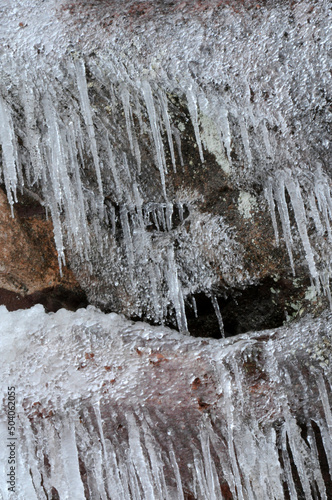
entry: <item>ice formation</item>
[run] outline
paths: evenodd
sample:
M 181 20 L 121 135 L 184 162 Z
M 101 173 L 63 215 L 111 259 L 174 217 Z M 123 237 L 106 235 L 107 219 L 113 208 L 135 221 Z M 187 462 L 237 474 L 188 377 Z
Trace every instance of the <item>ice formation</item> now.
M 63 310 L 46 315 L 42 306 L 10 313 L 1 305 L 0 374 L 2 394 L 6 395 L 8 384 L 16 387 L 17 487 L 15 495 L 9 494 L 6 482 L 6 448 L 0 448 L 0 495 L 2 499 L 95 499 L 134 500 L 225 499 L 330 499 L 332 483 L 332 420 L 330 396 L 331 386 L 332 321 L 330 313 L 317 320 L 310 318 L 287 327 L 220 340 L 193 339 L 166 328 L 131 322 L 113 313 L 107 315 L 90 306 L 75 313 Z M 1 441 L 5 442 L 7 434 L 5 414 L 1 412 Z
M 187 232 L 183 226 L 174 231 L 171 212 L 183 202 L 167 191 L 168 170 L 177 170 L 175 149 L 181 158 L 181 132 L 186 125 L 173 120 L 169 109 L 174 95 L 183 100 L 182 106 L 188 108 L 202 164 L 204 160 L 204 148 L 210 148 L 226 172 L 241 185 L 245 168 L 247 186 L 262 182 L 271 214 L 277 243 L 284 239 L 294 274 L 293 238 L 300 238 L 308 268 L 317 289 L 329 294 L 332 205 L 328 166 L 330 149 L 328 132 L 330 80 L 328 76 L 328 53 L 331 43 L 331 11 L 327 0 L 314 3 L 307 1 L 293 2 L 292 6 L 234 2 L 206 2 L 203 14 L 189 3 L 166 5 L 162 2 L 149 7 L 131 2 L 79 2 L 28 0 L 9 6 L 7 0 L 1 0 L 2 30 L 1 35 L 0 139 L 2 150 L 2 173 L 9 203 L 14 206 L 17 190 L 25 186 L 39 191 L 52 216 L 60 268 L 65 261 L 65 247 L 76 253 L 81 265 L 89 267 L 101 256 L 108 262 L 110 252 L 115 255 L 106 267 L 109 276 L 116 266 L 129 269 L 122 272 L 123 285 L 151 298 L 146 302 L 147 316 L 159 322 L 170 303 L 174 306 L 179 328 L 186 330 L 182 300 L 198 289 L 208 291 L 213 280 L 202 264 L 198 277 L 191 280 L 181 275 L 180 251 L 173 249 L 177 234 Z M 141 148 L 147 144 L 160 176 L 154 200 L 145 201 L 145 191 L 140 182 L 140 173 L 144 167 Z M 230 262 L 241 270 L 241 254 L 225 257 L 225 274 Z M 313 235 L 312 226 L 322 237 L 327 231 L 328 238 L 323 250 Z M 116 244 L 116 224 L 122 227 L 123 246 Z M 219 145 L 211 144 L 211 122 Z M 220 217 L 220 231 L 228 232 Z M 150 232 L 151 220 L 157 231 Z M 229 254 L 235 243 L 228 242 Z M 105 232 L 107 223 L 113 229 Z
M 301 249 L 317 292 L 330 293 L 332 222 L 329 131 L 331 94 L 329 66 L 332 21 L 329 1 L 262 2 L 244 1 L 167 2 L 32 0 L 0 0 L 0 120 L 1 174 L 11 208 L 23 186 L 38 194 L 52 217 L 60 269 L 70 252 L 73 263 L 85 270 L 92 296 L 94 284 L 88 281 L 92 270 L 133 301 L 130 312 L 162 323 L 171 305 L 181 332 L 188 333 L 184 302 L 189 296 L 197 313 L 194 293 L 204 291 L 210 296 L 223 336 L 223 317 L 213 290 L 218 278 L 213 263 L 217 263 L 226 286 L 232 286 L 240 275 L 244 284 L 243 251 L 223 217 L 199 212 L 195 204 L 198 194 L 189 190 L 173 193 L 168 178 L 183 168 L 182 144 L 192 127 L 202 169 L 208 152 L 214 155 L 223 173 L 248 194 L 258 183 L 264 190 L 277 245 L 285 243 L 292 269 L 296 273 L 295 251 Z M 278 330 L 241 336 L 234 340 L 197 340 L 166 329 L 127 321 L 115 314 L 105 315 L 93 309 L 47 315 L 38 306 L 27 312 L 9 313 L 1 306 L 0 375 L 4 393 L 8 384 L 17 386 L 18 477 L 16 498 L 105 499 L 214 499 L 329 499 L 332 487 L 331 347 L 331 317 L 327 315 Z M 5 449 L 0 449 L 0 497 L 7 500 Z M 151 171 L 151 186 L 143 185 L 141 173 Z M 105 305 L 116 310 L 112 296 L 105 295 Z M 6 440 L 5 422 L 1 413 L 1 440 Z
M 202 164 L 204 160 L 204 148 L 211 150 L 227 174 L 239 185 L 246 179 L 246 190 L 256 183 L 264 187 L 278 245 L 284 239 L 294 273 L 293 238 L 302 242 L 303 255 L 317 289 L 329 294 L 332 205 L 329 171 L 330 151 L 327 122 L 332 118 L 328 108 L 331 88 L 328 56 L 331 44 L 331 11 L 328 0 L 313 3 L 303 0 L 287 4 L 206 1 L 201 9 L 191 2 L 157 2 L 153 3 L 76 1 L 30 0 L 11 3 L 1 0 L 2 29 L 1 34 L 0 139 L 2 150 L 2 174 L 9 202 L 13 207 L 17 191 L 25 186 L 40 193 L 52 217 L 60 267 L 65 263 L 65 248 L 77 254 L 78 264 L 90 270 L 98 259 L 105 258 L 105 272 L 114 284 L 119 278 L 113 271 L 117 266 L 124 270 L 120 281 L 126 289 L 135 288 L 138 297 L 149 297 L 144 305 L 148 316 L 160 322 L 166 308 L 173 304 L 180 329 L 186 330 L 182 301 L 197 290 L 209 291 L 214 278 L 203 262 L 194 279 L 181 275 L 180 253 L 174 241 L 186 237 L 186 227 L 172 227 L 172 212 L 183 205 L 183 199 L 176 199 L 167 187 L 169 171 L 182 168 L 181 135 L 186 126 L 171 112 L 173 96 L 179 98 L 181 107 L 188 110 Z M 146 200 L 146 189 L 140 182 L 140 173 L 153 162 L 159 171 L 159 186 L 156 182 L 154 198 Z M 233 256 L 234 240 L 223 246 L 225 275 L 231 263 L 241 272 L 241 249 Z M 225 234 L 228 229 L 220 217 L 218 232 Z M 123 244 L 116 239 L 117 225 L 121 227 Z M 208 245 L 214 245 L 212 234 Z

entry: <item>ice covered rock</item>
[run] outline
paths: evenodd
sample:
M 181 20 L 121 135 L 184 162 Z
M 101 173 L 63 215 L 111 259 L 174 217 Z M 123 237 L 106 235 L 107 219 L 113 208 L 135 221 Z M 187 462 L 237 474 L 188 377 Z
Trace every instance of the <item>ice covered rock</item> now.
M 131 322 L 115 314 L 104 314 L 90 306 L 75 313 L 63 310 L 47 315 L 39 305 L 27 311 L 9 312 L 1 305 L 0 376 L 2 389 L 1 436 L 3 444 L 8 436 L 6 417 L 7 386 L 14 386 L 16 394 L 16 417 L 15 427 L 17 467 L 16 494 L 8 494 L 6 448 L 1 446 L 0 475 L 0 498 L 31 499 L 37 498 L 138 500 L 149 499 L 255 499 L 259 500 L 291 498 L 330 499 L 332 482 L 332 437 L 331 392 L 332 323 L 330 314 L 325 314 L 319 319 L 306 318 L 295 324 L 277 329 L 221 340 L 192 338 L 166 328 Z
M 189 304 L 200 295 L 216 296 L 220 306 L 237 299 L 248 286 L 267 287 L 270 305 L 276 302 L 277 316 L 285 310 L 288 317 L 308 306 L 306 291 L 313 285 L 320 310 L 328 302 L 331 265 L 331 216 L 329 120 L 331 83 L 328 66 L 332 23 L 328 0 L 317 2 L 298 0 L 290 4 L 254 1 L 155 2 L 25 0 L 12 7 L 7 0 L 0 0 L 3 23 L 1 34 L 0 140 L 2 145 L 2 174 L 11 206 L 23 184 L 39 195 L 51 213 L 60 269 L 67 260 L 92 302 L 106 310 L 113 310 L 156 322 L 171 321 L 185 332 Z

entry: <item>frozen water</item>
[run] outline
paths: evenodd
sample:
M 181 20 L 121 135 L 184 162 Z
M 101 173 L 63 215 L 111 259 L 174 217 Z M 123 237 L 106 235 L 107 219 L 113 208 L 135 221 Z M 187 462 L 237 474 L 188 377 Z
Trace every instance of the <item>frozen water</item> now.
M 206 151 L 213 154 L 233 183 L 249 189 L 258 183 L 264 188 L 277 244 L 285 243 L 293 270 L 296 274 L 295 250 L 301 249 L 317 289 L 330 293 L 332 222 L 329 134 L 331 14 L 328 0 L 291 2 L 171 2 L 113 2 L 38 0 L 0 1 L 0 121 L 1 171 L 11 208 L 23 186 L 38 194 L 51 213 L 60 269 L 69 251 L 76 266 L 95 272 L 136 299 L 131 311 L 162 323 L 171 305 L 180 331 L 187 333 L 184 299 L 199 291 L 209 292 L 218 280 L 213 263 L 218 265 L 227 287 L 246 278 L 243 268 L 243 250 L 222 217 L 199 213 L 195 205 L 198 195 L 187 190 L 175 195 L 168 189 L 168 176 L 184 166 L 181 145 L 192 128 L 202 169 Z M 332 472 L 332 423 L 330 398 L 331 318 L 312 320 L 281 330 L 243 336 L 234 341 L 199 341 L 166 329 L 131 323 L 116 315 L 105 315 L 94 309 L 46 315 L 41 307 L 10 314 L 1 306 L 0 375 L 4 395 L 8 384 L 17 386 L 19 479 L 15 499 L 52 498 L 56 489 L 61 499 L 183 499 L 191 492 L 197 500 L 230 498 L 266 500 L 283 498 L 286 490 L 291 498 L 328 498 Z M 148 200 L 140 175 L 145 167 L 152 173 L 155 165 L 159 178 L 151 177 L 153 197 Z M 0 449 L 0 496 L 8 499 L 4 449 Z M 212 299 L 222 333 L 222 315 L 215 295 Z M 190 120 L 174 118 L 174 102 Z M 1 411 L 0 436 L 5 443 L 6 428 Z M 325 452 L 328 469 L 323 474 L 321 460 Z M 105 296 L 109 308 L 113 297 Z
M 176 95 L 180 107 L 188 110 L 201 162 L 206 148 L 220 161 L 218 151 L 226 150 L 221 166 L 234 183 L 247 183 L 246 190 L 258 182 L 265 189 L 277 244 L 285 242 L 294 274 L 294 242 L 302 241 L 303 253 L 317 289 L 329 294 L 332 205 L 328 166 L 330 159 L 328 128 L 329 115 L 328 106 L 331 82 L 328 77 L 328 56 L 331 44 L 331 13 L 328 0 L 314 4 L 305 0 L 288 5 L 226 2 L 207 1 L 202 13 L 197 4 L 157 2 L 149 8 L 130 2 L 81 2 L 25 0 L 10 9 L 7 0 L 1 0 L 2 29 L 0 35 L 1 51 L 0 138 L 2 150 L 2 171 L 9 202 L 13 207 L 17 190 L 25 186 L 41 195 L 52 216 L 60 268 L 65 262 L 65 251 L 75 252 L 77 266 L 95 269 L 102 254 L 105 279 L 119 281 L 115 268 L 129 267 L 120 280 L 128 290 L 133 286 L 149 317 L 159 321 L 170 304 L 175 309 L 179 328 L 184 329 L 182 298 L 209 288 L 217 278 L 206 265 L 194 266 L 200 272 L 189 280 L 180 264 L 186 249 L 174 250 L 174 279 L 170 279 L 169 260 L 177 236 L 172 225 L 172 212 L 179 201 L 167 189 L 167 171 L 183 167 L 181 140 L 189 127 L 170 112 Z M 146 201 L 145 186 L 140 180 L 143 150 L 151 151 L 148 164 L 155 162 L 161 180 L 156 184 L 151 217 L 135 221 L 136 199 L 131 187 L 134 183 L 141 199 Z M 227 275 L 233 244 L 220 264 Z M 243 265 L 240 248 L 234 265 L 237 270 Z M 329 243 L 321 245 L 320 239 L 326 229 Z M 178 231 L 180 240 L 187 237 L 184 226 Z M 117 225 L 121 227 L 123 238 L 120 244 Z M 137 305 L 133 304 L 132 314 L 140 314 Z M 112 228 L 108 234 L 104 226 L 110 221 Z M 151 236 L 151 219 L 157 231 Z M 137 253 L 138 241 L 144 245 L 142 251 Z M 196 195 L 187 193 L 186 197 L 193 201 Z M 166 213 L 157 207 L 166 203 Z M 210 248 L 216 235 L 210 234 Z M 134 17 L 137 8 L 143 15 Z M 227 229 L 221 224 L 218 233 Z M 179 159 L 177 166 L 175 144 Z
M 159 499 L 177 500 L 190 494 L 199 500 L 229 498 L 263 500 L 301 497 L 301 490 L 306 499 L 329 499 L 331 479 L 332 422 L 330 401 L 332 320 L 327 314 L 316 320 L 310 318 L 280 329 L 244 335 L 221 341 L 196 339 L 165 328 L 131 322 L 115 314 L 104 314 L 91 306 L 73 313 L 63 310 L 47 315 L 41 306 L 10 313 L 1 305 L 0 372 L 3 410 L 8 383 L 16 387 L 17 489 L 15 495 L 9 495 L 6 482 L 6 455 L 2 446 L 0 454 L 0 496 L 4 499 L 47 499 L 58 494 L 61 499 Z M 3 444 L 7 439 L 6 411 L 1 411 L 0 434 Z

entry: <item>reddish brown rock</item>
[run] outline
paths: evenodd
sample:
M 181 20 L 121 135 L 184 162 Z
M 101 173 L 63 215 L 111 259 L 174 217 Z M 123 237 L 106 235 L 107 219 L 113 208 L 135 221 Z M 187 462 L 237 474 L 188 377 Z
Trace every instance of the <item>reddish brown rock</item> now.
M 51 220 L 46 218 L 44 208 L 37 201 L 25 196 L 19 197 L 19 203 L 15 204 L 13 217 L 4 191 L 0 189 L 0 304 L 4 304 L 9 310 L 24 309 L 41 302 L 48 311 L 55 311 L 62 307 L 66 307 L 70 309 L 75 309 L 80 305 L 86 305 L 85 295 L 81 290 L 72 272 L 66 266 L 61 277 L 53 235 L 53 226 Z

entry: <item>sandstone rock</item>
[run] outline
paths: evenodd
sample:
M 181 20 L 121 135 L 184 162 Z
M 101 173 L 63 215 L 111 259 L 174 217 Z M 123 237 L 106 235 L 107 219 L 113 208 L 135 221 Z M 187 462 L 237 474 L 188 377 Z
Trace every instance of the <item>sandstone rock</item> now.
M 85 295 L 80 288 L 77 281 L 69 269 L 65 267 L 63 276 L 60 276 L 57 255 L 54 243 L 52 220 L 45 218 L 45 208 L 37 201 L 28 196 L 19 196 L 20 203 L 14 205 L 14 217 L 11 216 L 11 211 L 5 193 L 0 189 L 0 263 L 1 267 L 0 278 L 0 304 L 6 305 L 9 311 L 29 307 L 36 303 L 43 303 L 48 311 L 54 311 L 62 307 L 75 308 L 86 303 Z

